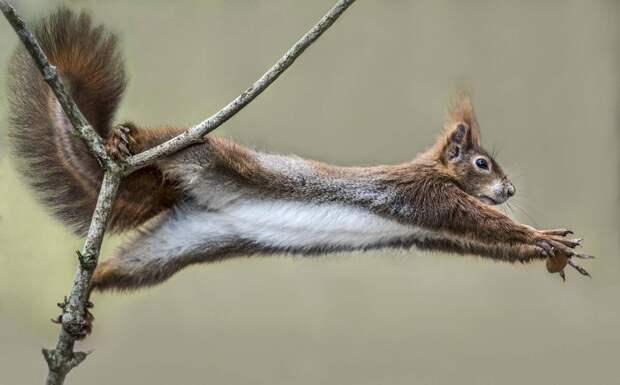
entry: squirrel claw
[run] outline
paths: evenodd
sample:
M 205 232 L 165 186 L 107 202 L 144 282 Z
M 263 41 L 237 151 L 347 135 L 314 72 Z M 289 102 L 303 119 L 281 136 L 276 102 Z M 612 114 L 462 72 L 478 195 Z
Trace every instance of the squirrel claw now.
M 548 257 L 546 263 L 548 272 L 553 273 L 558 273 L 563 280 L 566 281 L 565 268 L 568 264 L 582 275 L 592 277 L 585 269 L 574 262 L 575 258 L 586 259 L 595 258 L 588 254 L 576 252 L 574 249 L 582 244 L 582 238 L 577 238 L 573 239 L 565 238 L 565 235 L 573 232 L 563 229 L 556 229 L 554 230 L 545 230 L 541 231 L 542 237 L 536 243 L 537 246 L 546 250 L 548 255 L 542 254 Z
M 551 257 L 551 255 L 543 248 L 539 246 L 535 246 L 536 249 L 538 253 L 540 253 L 542 255 L 547 258 Z
M 574 248 L 581 245 L 582 239 L 570 239 L 562 237 L 556 236 L 552 236 L 552 239 L 557 242 L 560 243 L 565 246 L 572 248 Z
M 548 242 L 543 240 L 538 242 L 537 241 L 537 246 L 544 250 L 547 256 L 554 256 L 555 254 L 555 248 Z
M 63 327 L 71 336 L 77 340 L 81 340 L 87 337 L 92 331 L 92 324 L 94 320 L 94 317 L 90 311 L 86 308 L 83 317 L 68 324 L 64 324 Z
M 542 230 L 542 234 L 548 235 L 559 236 L 564 237 L 568 235 L 574 234 L 574 232 L 570 230 L 562 228 L 558 228 L 560 229 Z
M 582 267 L 576 264 L 571 260 L 569 258 L 568 262 L 568 266 L 569 265 L 579 272 L 581 274 L 585 276 L 587 276 L 591 278 L 591 275 Z
M 111 131 L 107 140 L 106 145 L 107 149 L 111 156 L 118 160 L 123 161 L 129 156 L 133 155 L 129 148 L 130 143 L 135 143 L 135 141 L 131 134 L 131 128 L 123 125 L 118 125 L 113 127 Z
M 564 271 L 565 270 L 562 270 L 558 272 L 558 273 L 562 279 L 564 283 L 565 281 L 566 283 L 566 277 Z
M 66 296 L 62 302 L 57 303 L 57 306 L 62 309 L 62 313 L 56 317 L 51 319 L 51 322 L 55 324 L 59 324 L 74 338 L 78 340 L 84 339 L 87 336 L 92 332 L 92 324 L 94 320 L 94 316 L 89 309 L 93 308 L 94 304 L 89 300 L 86 301 L 84 305 L 84 312 L 82 317 L 78 317 L 63 324 L 63 315 L 65 314 L 68 304 L 68 300 Z
M 574 257 L 582 259 L 594 259 L 595 257 L 595 256 L 583 253 L 575 253 L 577 254 L 573 255 Z

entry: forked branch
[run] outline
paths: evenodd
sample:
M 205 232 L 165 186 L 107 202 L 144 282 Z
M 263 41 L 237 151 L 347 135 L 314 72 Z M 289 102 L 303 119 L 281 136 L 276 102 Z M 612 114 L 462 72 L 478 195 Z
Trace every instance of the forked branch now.
M 62 305 L 63 313 L 60 319 L 62 325 L 55 349 L 42 349 L 49 368 L 47 380 L 48 385 L 62 385 L 68 372 L 82 362 L 86 357 L 86 353 L 73 351 L 75 342 L 82 336 L 87 325 L 87 309 L 90 282 L 99 257 L 100 248 L 121 177 L 199 141 L 206 135 L 228 120 L 253 100 L 280 76 L 312 43 L 318 39 L 355 0 L 340 0 L 269 70 L 240 95 L 208 119 L 192 127 L 178 136 L 160 145 L 129 158 L 122 164 L 115 161 L 107 151 L 103 140 L 88 122 L 65 88 L 53 65 L 49 62 L 41 47 L 12 7 L 4 0 L 0 0 L 0 9 L 15 31 L 31 56 L 47 83 L 53 91 L 78 136 L 86 143 L 91 152 L 98 160 L 105 171 L 96 206 L 82 251 L 78 253 L 80 260 L 69 296 Z

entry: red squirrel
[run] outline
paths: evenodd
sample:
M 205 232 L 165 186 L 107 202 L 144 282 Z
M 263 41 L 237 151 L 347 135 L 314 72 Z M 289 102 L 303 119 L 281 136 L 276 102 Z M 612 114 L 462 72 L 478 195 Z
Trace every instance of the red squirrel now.
M 450 108 L 442 133 L 431 147 L 413 159 L 400 164 L 365 167 L 341 167 L 293 156 L 259 152 L 213 135 L 123 179 L 108 228 L 113 233 L 137 229 L 136 235 L 95 269 L 91 290 L 129 290 L 158 284 L 188 265 L 235 257 L 281 253 L 313 255 L 342 251 L 416 247 L 420 249 L 474 255 L 510 262 L 527 262 L 546 259 L 549 271 L 562 273 L 567 263 L 586 276 L 588 272 L 574 263 L 574 257 L 590 257 L 574 250 L 582 240 L 568 238 L 569 229 L 540 230 L 517 222 L 493 207 L 512 197 L 517 190 L 495 159 L 482 147 L 479 126 L 469 97 L 462 93 Z M 18 48 L 11 62 L 9 85 L 10 108 L 9 125 L 13 148 L 24 175 L 43 203 L 69 227 L 82 236 L 87 230 L 102 179 L 102 169 L 83 143 L 73 134 L 71 125 L 25 50 Z M 62 8 L 37 24 L 34 33 L 89 122 L 104 139 L 111 154 L 119 159 L 155 146 L 183 132 L 187 127 L 142 127 L 132 123 L 113 125 L 112 120 L 127 82 L 116 37 L 102 26 L 94 26 L 89 16 Z

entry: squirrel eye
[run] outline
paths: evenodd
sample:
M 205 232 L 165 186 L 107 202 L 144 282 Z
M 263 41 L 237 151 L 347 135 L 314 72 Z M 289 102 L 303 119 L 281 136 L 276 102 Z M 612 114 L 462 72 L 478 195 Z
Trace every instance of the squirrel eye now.
M 476 158 L 475 165 L 479 168 L 484 170 L 488 170 L 489 168 L 488 162 L 483 158 L 478 158 L 477 160 Z

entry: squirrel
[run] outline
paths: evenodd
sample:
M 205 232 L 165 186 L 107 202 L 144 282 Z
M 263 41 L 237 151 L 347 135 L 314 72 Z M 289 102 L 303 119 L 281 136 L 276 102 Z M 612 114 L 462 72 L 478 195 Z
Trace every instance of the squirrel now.
M 400 164 L 365 167 L 340 167 L 291 155 L 281 155 L 255 151 L 218 136 L 206 135 L 203 140 L 130 175 L 122 181 L 107 230 L 115 233 L 136 229 L 136 235 L 96 268 L 91 285 L 91 290 L 132 290 L 161 283 L 186 266 L 234 257 L 281 253 L 315 255 L 343 251 L 417 247 L 424 250 L 476 255 L 496 260 L 523 263 L 546 259 L 549 271 L 562 273 L 567 263 L 583 274 L 588 273 L 573 262 L 573 257 L 590 257 L 574 250 L 582 240 L 569 238 L 569 229 L 540 230 L 517 222 L 494 207 L 512 197 L 517 190 L 495 159 L 482 147 L 479 125 L 469 96 L 461 92 L 450 108 L 443 130 L 434 144 L 412 160 Z M 10 105 L 9 132 L 15 156 L 29 184 L 37 191 L 39 200 L 79 236 L 85 234 L 94 209 L 103 174 L 95 158 L 75 135 L 58 102 L 23 47 L 17 49 L 10 63 L 9 90 Z M 130 122 L 117 125 L 111 123 L 127 83 L 116 36 L 101 26 L 94 25 L 89 15 L 61 8 L 35 25 L 35 35 L 86 118 L 103 138 L 110 153 L 119 160 L 169 140 L 184 131 L 186 127 L 142 127 Z

